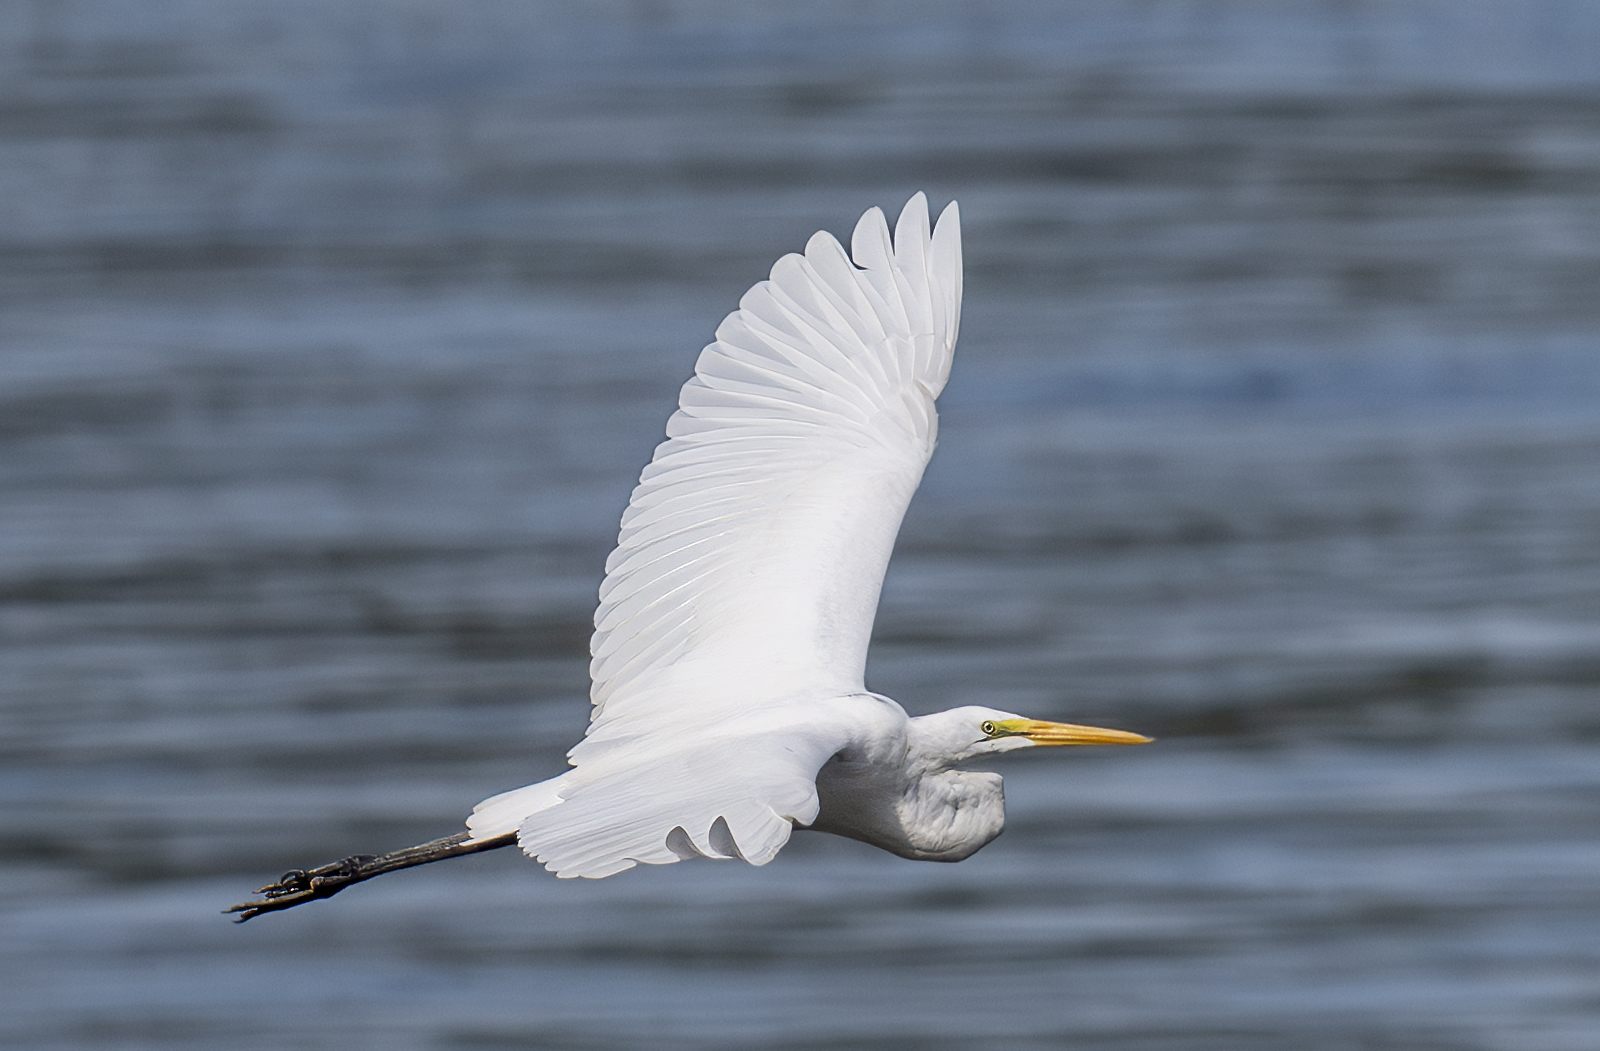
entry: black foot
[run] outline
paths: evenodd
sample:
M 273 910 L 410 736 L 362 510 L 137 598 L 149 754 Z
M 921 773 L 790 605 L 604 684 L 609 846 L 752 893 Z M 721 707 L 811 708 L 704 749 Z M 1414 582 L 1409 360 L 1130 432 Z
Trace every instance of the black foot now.
M 224 910 L 224 914 L 235 914 L 235 922 L 243 922 L 262 913 L 281 910 L 334 895 L 346 887 L 388 872 L 458 856 L 512 845 L 517 841 L 515 832 L 487 840 L 473 840 L 469 833 L 462 833 L 385 855 L 356 855 L 310 870 L 290 870 L 278 882 L 255 891 L 265 896 L 262 900 L 241 903 Z
M 241 903 L 228 908 L 225 913 L 236 914 L 234 922 L 243 922 L 261 913 L 285 909 L 314 900 L 330 897 L 346 887 L 378 874 L 374 869 L 380 857 L 373 855 L 356 855 L 310 870 L 292 870 L 284 874 L 280 881 L 258 889 L 255 893 L 265 895 L 265 900 Z

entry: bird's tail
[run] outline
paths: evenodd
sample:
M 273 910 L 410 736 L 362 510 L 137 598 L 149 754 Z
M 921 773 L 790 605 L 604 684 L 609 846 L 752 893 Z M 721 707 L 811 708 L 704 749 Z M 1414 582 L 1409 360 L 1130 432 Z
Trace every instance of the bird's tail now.
M 472 842 L 487 840 L 510 834 L 515 834 L 529 816 L 550 808 L 562 802 L 560 791 L 565 774 L 547 780 L 499 794 L 478 803 L 466 822 Z

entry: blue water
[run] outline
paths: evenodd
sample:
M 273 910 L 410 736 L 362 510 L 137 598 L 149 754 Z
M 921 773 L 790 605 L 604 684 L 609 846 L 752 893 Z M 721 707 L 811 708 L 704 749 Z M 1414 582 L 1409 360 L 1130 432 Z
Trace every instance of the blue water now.
M 348 0 L 262 5 L 43 0 L 0 10 L 0 972 L 0 1045 L 39 1049 L 244 1048 L 1276 1051 L 1591 1051 L 1600 1037 L 1600 194 L 1600 14 L 1588 3 L 623 5 Z M 968 304 L 936 453 L 885 585 L 868 683 L 921 712 L 968 702 L 1157 734 L 1154 747 L 1007 760 L 1008 831 L 959 866 L 910 863 L 851 842 L 803 833 L 766 869 L 705 862 L 567 883 L 504 851 L 383 878 L 328 902 L 232 927 L 217 912 L 288 868 L 449 835 L 479 798 L 555 773 L 585 724 L 587 620 L 619 514 L 701 344 L 778 255 L 917 190 L 962 203 Z

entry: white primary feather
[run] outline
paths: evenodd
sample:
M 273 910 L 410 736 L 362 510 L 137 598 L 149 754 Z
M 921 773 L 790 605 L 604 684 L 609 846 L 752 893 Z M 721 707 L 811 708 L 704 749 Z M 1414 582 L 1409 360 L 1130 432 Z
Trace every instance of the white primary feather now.
M 679 406 L 630 500 L 600 593 L 592 646 L 592 720 L 585 738 L 568 755 L 575 769 L 559 778 L 485 800 L 468 823 L 477 839 L 519 830 L 522 847 L 560 875 L 604 876 L 640 862 L 665 864 L 685 856 L 739 856 L 760 865 L 777 853 L 794 823 L 807 824 L 817 815 L 815 776 L 848 734 L 848 717 L 828 700 L 862 693 L 866 654 L 881 584 L 900 522 L 935 445 L 935 399 L 946 383 L 959 322 L 962 272 L 958 212 L 951 203 L 930 236 L 926 200 L 919 192 L 902 210 L 893 239 L 878 208 L 863 215 L 852 236 L 853 263 L 832 235 L 817 233 L 801 255 L 785 255 L 718 328 L 681 393 Z
M 830 696 L 861 691 L 866 652 L 882 577 L 902 517 L 933 447 L 936 429 L 934 401 L 947 379 L 958 324 L 961 276 L 958 214 L 951 204 L 930 239 L 925 198 L 918 193 L 902 211 L 893 245 L 881 210 L 865 213 L 853 236 L 855 266 L 830 234 L 813 235 L 803 255 L 785 255 L 717 329 L 717 340 L 703 351 L 660 445 L 632 495 L 601 591 L 592 646 L 593 724 L 571 756 L 579 764 L 605 742 L 651 733 L 690 730 L 697 715 L 721 717 L 801 692 Z

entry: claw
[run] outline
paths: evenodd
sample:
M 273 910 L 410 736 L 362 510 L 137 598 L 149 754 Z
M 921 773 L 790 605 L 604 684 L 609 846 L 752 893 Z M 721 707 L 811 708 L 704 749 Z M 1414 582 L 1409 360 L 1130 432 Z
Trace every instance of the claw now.
M 313 900 L 330 897 L 350 884 L 371 877 L 362 870 L 377 858 L 371 855 L 357 855 L 311 870 L 290 870 L 283 875 L 279 882 L 258 889 L 254 892 L 265 896 L 265 900 L 241 903 L 223 911 L 227 914 L 238 913 L 234 922 L 241 922 L 267 911 L 275 911 Z
M 307 889 L 309 885 L 307 873 L 302 870 L 291 870 L 283 875 L 278 882 L 256 889 L 254 893 L 266 895 L 271 898 Z

